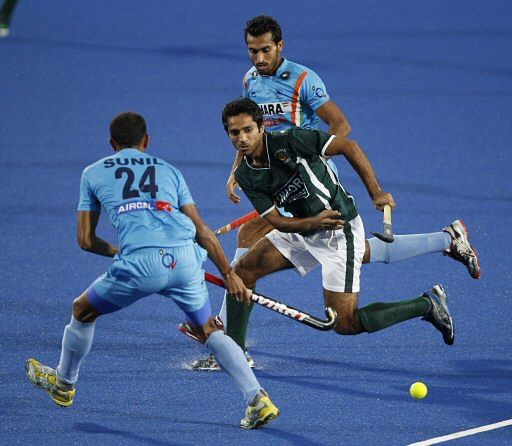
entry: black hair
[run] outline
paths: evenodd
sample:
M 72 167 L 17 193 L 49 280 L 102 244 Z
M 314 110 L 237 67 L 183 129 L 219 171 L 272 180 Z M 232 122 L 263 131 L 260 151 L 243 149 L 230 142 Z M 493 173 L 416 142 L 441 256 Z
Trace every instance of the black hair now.
M 258 37 L 269 32 L 272 34 L 272 39 L 275 44 L 279 43 L 282 39 L 282 35 L 281 28 L 279 24 L 273 17 L 266 15 L 262 15 L 251 18 L 247 23 L 244 31 L 244 35 L 246 43 L 248 34 L 255 37 Z
M 260 129 L 263 123 L 263 113 L 257 104 L 253 101 L 247 98 L 240 98 L 235 100 L 234 100 L 225 105 L 222 114 L 222 120 L 224 128 L 227 132 L 228 128 L 228 123 L 227 125 L 228 118 L 240 115 L 241 114 L 246 114 L 250 115 L 257 124 Z
M 110 134 L 112 139 L 123 148 L 131 147 L 135 147 L 139 145 L 144 137 L 147 133 L 147 126 L 144 117 L 139 114 L 132 112 L 125 112 L 117 115 L 110 123 Z

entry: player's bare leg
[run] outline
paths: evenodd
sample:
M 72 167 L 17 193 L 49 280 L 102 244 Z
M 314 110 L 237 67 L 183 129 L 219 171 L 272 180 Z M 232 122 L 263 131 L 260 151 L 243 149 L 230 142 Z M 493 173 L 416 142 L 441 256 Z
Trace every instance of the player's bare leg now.
M 241 226 L 238 232 L 237 237 L 237 247 L 249 249 L 251 247 L 269 232 L 274 229 L 265 219 L 260 217 L 252 220 L 248 222 Z
M 274 246 L 266 237 L 262 237 L 235 265 L 235 271 L 241 278 L 248 288 L 254 289 L 257 280 L 274 272 L 294 267 Z M 253 307 L 253 303 L 247 305 L 239 303 L 233 298 L 228 295 L 227 302 L 227 334 L 234 339 L 241 348 L 245 349 L 246 334 L 249 317 Z

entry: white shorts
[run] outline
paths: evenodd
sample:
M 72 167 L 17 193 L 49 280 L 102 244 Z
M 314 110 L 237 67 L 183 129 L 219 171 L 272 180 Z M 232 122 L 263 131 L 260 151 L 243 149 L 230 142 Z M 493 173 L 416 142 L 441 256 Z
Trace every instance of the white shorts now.
M 309 236 L 303 236 L 297 233 L 284 233 L 275 229 L 265 236 L 294 266 L 298 273 L 304 276 L 320 264 L 322 265 L 322 283 L 325 290 L 337 292 L 357 293 L 360 289 L 360 271 L 365 248 L 364 226 L 361 218 L 359 216 L 345 224 L 344 229 L 319 231 Z

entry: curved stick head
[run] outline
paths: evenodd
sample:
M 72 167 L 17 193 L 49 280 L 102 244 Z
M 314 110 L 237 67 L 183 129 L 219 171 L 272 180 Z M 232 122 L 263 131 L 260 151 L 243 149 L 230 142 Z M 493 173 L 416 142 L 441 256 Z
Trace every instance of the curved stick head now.
M 372 235 L 386 243 L 392 243 L 394 240 L 393 234 L 380 234 L 376 232 L 371 232 Z
M 336 325 L 338 321 L 338 317 L 337 313 L 335 309 L 331 307 L 327 307 L 326 306 L 325 311 L 327 317 L 327 321 L 325 323 L 325 329 L 328 330 L 333 329 Z

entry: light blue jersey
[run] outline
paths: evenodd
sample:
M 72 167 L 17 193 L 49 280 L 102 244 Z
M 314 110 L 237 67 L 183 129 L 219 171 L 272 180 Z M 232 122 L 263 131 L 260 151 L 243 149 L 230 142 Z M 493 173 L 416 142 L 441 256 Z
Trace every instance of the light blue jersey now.
M 330 100 L 324 83 L 314 71 L 302 65 L 284 59 L 274 75 L 270 76 L 261 76 L 254 66 L 247 72 L 243 80 L 243 96 L 252 100 L 258 104 L 264 115 L 265 128 L 270 131 L 278 131 L 287 129 L 294 126 L 311 129 L 317 129 L 321 119 L 316 114 L 317 109 Z
M 169 163 L 158 158 L 135 149 L 131 148 L 121 150 L 113 155 L 102 159 L 84 169 L 81 181 L 79 211 L 100 211 L 102 206 L 106 211 L 118 235 L 121 254 L 125 255 L 137 249 L 148 247 L 174 247 L 193 244 L 195 235 L 195 227 L 192 221 L 178 209 L 194 202 L 181 172 Z
M 315 111 L 330 100 L 324 83 L 316 73 L 307 67 L 284 59 L 273 76 L 261 76 L 254 66 L 244 75 L 242 95 L 257 103 L 263 113 L 265 128 L 270 132 L 285 130 L 295 126 L 315 130 L 319 128 L 320 120 Z M 333 161 L 329 159 L 328 164 L 338 177 L 338 170 Z M 282 214 L 292 216 L 283 210 L 279 209 Z

